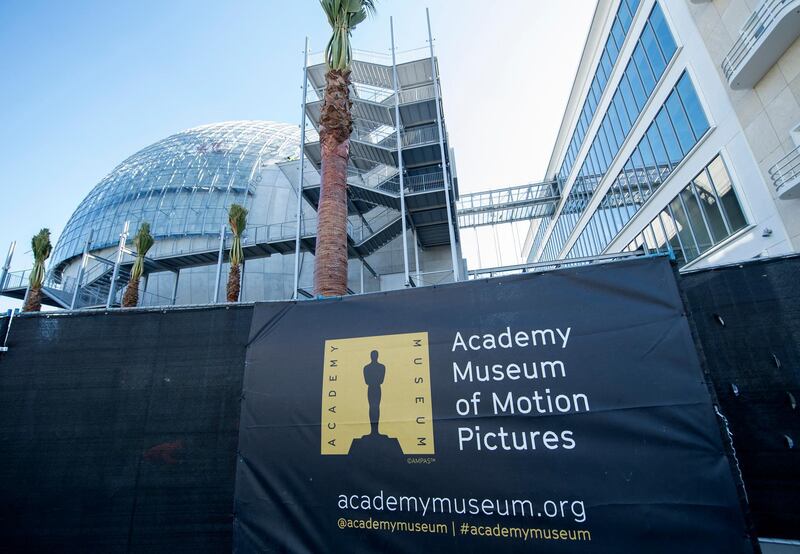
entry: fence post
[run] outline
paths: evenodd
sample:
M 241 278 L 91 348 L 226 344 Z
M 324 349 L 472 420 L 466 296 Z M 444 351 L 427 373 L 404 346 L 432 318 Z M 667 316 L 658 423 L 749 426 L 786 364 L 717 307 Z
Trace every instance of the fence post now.
M 9 248 L 4 264 L 2 268 L 2 273 L 0 273 L 0 290 L 4 289 L 8 274 L 9 273 L 10 265 L 15 249 L 16 241 L 12 241 Z
M 118 278 L 120 266 L 124 252 L 129 229 L 129 221 L 126 221 L 124 225 L 123 231 L 120 235 L 116 259 L 109 288 L 109 292 L 107 300 L 106 309 L 110 309 L 112 306 L 116 289 L 116 282 Z
M 223 261 L 224 251 L 225 229 L 225 225 L 223 224 L 220 231 L 220 241 L 218 255 L 218 259 L 216 271 L 215 286 L 213 301 L 214 304 L 218 303 L 219 299 L 219 293 L 221 281 L 221 273 Z

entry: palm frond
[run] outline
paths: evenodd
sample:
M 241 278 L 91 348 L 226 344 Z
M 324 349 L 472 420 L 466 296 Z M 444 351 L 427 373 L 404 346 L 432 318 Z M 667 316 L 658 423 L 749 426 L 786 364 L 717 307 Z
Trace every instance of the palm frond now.
M 130 277 L 131 281 L 139 279 L 143 273 L 144 269 L 144 259 L 147 253 L 154 243 L 154 239 L 150 231 L 150 225 L 146 222 L 142 222 L 133 240 L 134 247 L 136 251 L 136 258 L 132 268 Z
M 43 228 L 33 237 L 31 243 L 33 255 L 36 261 L 45 261 L 49 256 L 52 250 L 50 239 L 50 232 L 48 228 Z
M 230 253 L 230 262 L 232 266 L 237 266 L 243 261 L 243 251 L 241 245 L 241 237 L 246 225 L 246 219 L 249 211 L 239 204 L 232 204 L 229 208 L 228 216 L 229 225 L 233 235 L 233 240 Z
M 242 206 L 243 205 L 233 203 L 229 208 L 228 215 L 229 224 L 233 234 L 240 237 L 246 225 L 246 219 L 249 211 Z
M 50 232 L 48 228 L 43 228 L 32 238 L 31 245 L 34 258 L 34 265 L 30 275 L 29 282 L 31 289 L 40 289 L 44 281 L 45 273 L 45 262 L 49 257 L 52 250 L 52 246 L 50 240 Z
M 352 51 L 350 43 L 350 36 L 353 29 L 376 11 L 376 0 L 320 0 L 320 4 L 328 20 L 333 32 L 325 50 L 326 62 L 330 70 L 344 70 L 348 69 L 352 60 Z

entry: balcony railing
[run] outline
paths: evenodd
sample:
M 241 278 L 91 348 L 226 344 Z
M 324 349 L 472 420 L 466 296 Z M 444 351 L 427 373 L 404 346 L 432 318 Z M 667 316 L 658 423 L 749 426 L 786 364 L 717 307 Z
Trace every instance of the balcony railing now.
M 439 141 L 438 125 L 426 125 L 405 130 L 403 134 L 403 147 L 414 146 L 437 142 Z
M 435 88 L 433 84 L 431 84 L 413 88 L 401 90 L 399 94 L 400 103 L 403 104 L 433 99 L 435 96 Z
M 790 189 L 796 190 L 800 184 L 800 146 L 798 146 L 769 169 L 769 173 L 775 187 L 780 197 L 796 197 L 800 195 L 800 191 L 794 192 L 789 196 Z
M 764 0 L 762 4 L 754 11 L 743 27 L 738 38 L 721 64 L 725 77 L 733 88 L 745 88 L 756 83 L 800 33 L 800 27 L 794 19 L 787 18 L 788 15 L 798 16 L 800 12 L 800 0 Z M 764 50 L 762 59 L 753 63 L 755 54 L 761 54 L 758 50 Z M 769 48 L 764 47 L 768 38 L 770 43 Z M 780 32 L 775 31 L 781 23 Z M 745 65 L 752 66 L 743 71 Z
M 444 185 L 444 178 L 442 170 L 436 170 L 422 174 L 410 175 L 404 176 L 403 182 L 404 188 L 406 194 L 443 189 Z M 386 182 L 381 189 L 398 195 L 400 190 L 399 175 L 395 175 L 391 180 Z
M 352 85 L 351 99 L 355 100 L 359 100 L 371 102 L 391 108 L 394 106 L 395 98 L 393 91 L 385 88 L 356 83 Z M 434 99 L 436 91 L 432 82 L 431 84 L 400 90 L 399 97 L 400 104 L 406 104 Z M 324 97 L 324 89 L 317 90 L 311 87 L 308 92 L 307 103 L 320 102 Z
M 355 126 L 351 134 L 351 139 L 357 141 L 382 147 L 391 150 L 397 149 L 396 136 L 396 132 L 393 127 L 385 126 L 374 129 L 365 129 L 359 126 Z M 411 128 L 406 130 L 402 134 L 402 143 L 403 147 L 419 146 L 439 142 L 438 126 L 434 124 Z M 308 143 L 319 142 L 319 134 L 315 131 L 307 131 L 306 142 Z
M 357 49 L 352 49 L 353 60 L 369 63 L 390 66 L 392 65 L 392 58 L 391 51 L 379 52 Z M 423 59 L 429 59 L 430 54 L 428 46 L 425 46 L 407 50 L 396 51 L 396 64 L 406 63 Z M 325 63 L 325 55 L 324 51 L 309 53 L 308 62 L 309 67 L 316 65 Z

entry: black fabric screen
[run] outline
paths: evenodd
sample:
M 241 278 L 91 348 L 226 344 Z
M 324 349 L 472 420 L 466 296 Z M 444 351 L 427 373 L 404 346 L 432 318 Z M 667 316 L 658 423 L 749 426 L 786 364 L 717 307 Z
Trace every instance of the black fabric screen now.
M 712 381 L 723 412 L 728 418 L 758 536 L 800 539 L 800 383 L 800 256 L 786 258 L 760 261 L 683 275 L 680 284 L 702 343 Z
M 0 537 L 0 550 L 20 551 L 141 552 L 217 552 L 230 550 L 236 450 L 245 347 L 252 307 L 209 309 L 27 317 L 14 318 L 6 353 L 0 356 Z
M 235 464 L 245 345 L 248 339 L 252 307 L 209 309 L 22 317 L 13 319 L 7 353 L 0 353 L 0 551 L 197 552 L 230 550 Z M 758 535 L 800 539 L 800 381 L 800 257 L 791 257 L 681 275 L 679 282 L 705 354 L 708 369 L 722 409 L 728 419 Z

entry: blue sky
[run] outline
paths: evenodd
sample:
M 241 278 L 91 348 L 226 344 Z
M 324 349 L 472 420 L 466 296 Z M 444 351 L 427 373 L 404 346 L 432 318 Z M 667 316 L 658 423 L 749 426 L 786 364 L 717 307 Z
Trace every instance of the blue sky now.
M 300 124 L 303 37 L 309 35 L 313 52 L 323 48 L 330 30 L 316 0 L 273 1 L 269 0 L 171 0 L 44 2 L 0 2 L 0 120 L 4 126 L 0 139 L 0 264 L 12 239 L 19 243 L 12 270 L 30 267 L 29 240 L 44 225 L 53 230 L 53 242 L 86 192 L 122 160 L 142 148 L 173 133 L 196 125 L 235 119 L 266 119 Z M 354 31 L 354 47 L 389 53 L 389 16 L 393 15 L 398 49 L 426 46 L 425 6 L 430 7 L 436 51 L 440 59 L 444 107 L 463 192 L 506 186 L 543 178 L 596 3 L 592 0 L 499 0 L 491 3 L 475 0 L 378 0 L 379 14 Z M 479 236 L 483 266 L 502 261 L 509 264 L 516 255 L 507 231 L 500 231 L 501 241 L 489 235 Z M 0 298 L 0 308 L 15 305 Z M 502 260 L 493 245 L 501 244 Z

